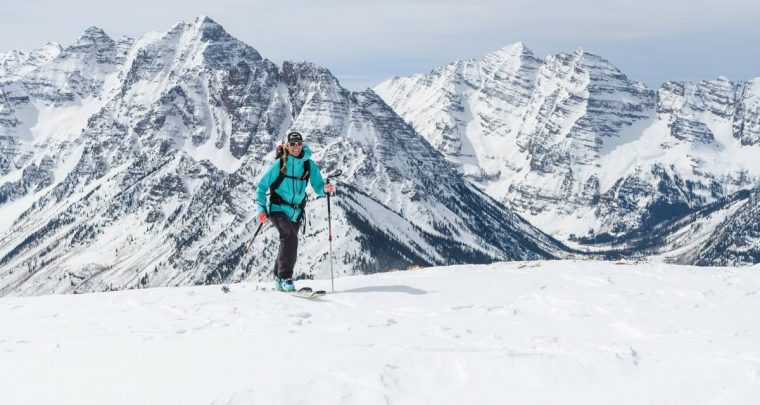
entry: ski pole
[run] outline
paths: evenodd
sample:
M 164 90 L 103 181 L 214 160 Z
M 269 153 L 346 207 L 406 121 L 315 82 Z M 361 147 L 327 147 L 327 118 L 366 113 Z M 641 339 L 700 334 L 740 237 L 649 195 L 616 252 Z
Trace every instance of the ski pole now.
M 330 197 L 331 193 L 327 193 L 328 217 L 328 232 L 329 254 L 330 262 L 331 284 L 331 292 L 334 293 L 334 280 L 333 265 L 332 242 L 331 214 L 331 208 Z M 326 183 L 330 185 L 330 179 L 336 177 L 340 176 L 342 173 L 341 169 L 327 176 Z
M 255 232 L 254 235 L 249 243 L 247 243 L 243 249 L 241 256 L 244 256 L 249 252 L 256 237 L 258 235 L 264 224 L 265 223 L 260 223 Z M 221 290 L 225 293 L 229 293 L 230 291 L 229 287 L 227 285 L 223 285 Z
M 327 193 L 328 218 L 328 232 L 329 254 L 330 262 L 331 284 L 331 293 L 334 293 L 334 280 L 333 268 L 332 245 L 332 239 L 331 216 L 331 210 L 330 197 L 331 193 Z M 328 177 L 326 181 L 328 185 L 331 179 Z
M 257 235 L 258 235 L 264 224 L 265 223 L 260 223 L 257 229 L 254 234 L 253 238 L 251 240 L 246 246 L 243 253 L 244 255 L 248 253 Z

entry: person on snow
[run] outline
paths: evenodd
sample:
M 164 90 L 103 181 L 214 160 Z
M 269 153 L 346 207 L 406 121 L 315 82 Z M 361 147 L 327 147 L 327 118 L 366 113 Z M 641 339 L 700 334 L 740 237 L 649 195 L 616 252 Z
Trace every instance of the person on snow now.
M 258 206 L 258 219 L 263 224 L 270 221 L 279 233 L 280 246 L 274 268 L 275 290 L 288 292 L 296 290 L 292 278 L 297 257 L 298 233 L 303 217 L 304 208 L 306 201 L 306 187 L 309 182 L 315 193 L 322 197 L 334 191 L 334 184 L 326 184 L 316 163 L 310 160 L 312 152 L 308 145 L 304 145 L 302 135 L 296 131 L 289 131 L 281 155 L 266 171 L 257 185 L 256 198 Z M 270 191 L 269 201 L 267 205 L 266 191 Z

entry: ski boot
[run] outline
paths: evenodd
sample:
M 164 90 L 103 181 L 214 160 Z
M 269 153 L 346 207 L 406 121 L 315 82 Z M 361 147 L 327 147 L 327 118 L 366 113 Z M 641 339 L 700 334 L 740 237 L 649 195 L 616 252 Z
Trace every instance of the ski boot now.
M 295 287 L 293 283 L 292 279 L 288 278 L 289 279 L 280 279 L 279 277 L 275 276 L 275 290 L 278 291 L 287 292 L 291 292 L 295 291 Z

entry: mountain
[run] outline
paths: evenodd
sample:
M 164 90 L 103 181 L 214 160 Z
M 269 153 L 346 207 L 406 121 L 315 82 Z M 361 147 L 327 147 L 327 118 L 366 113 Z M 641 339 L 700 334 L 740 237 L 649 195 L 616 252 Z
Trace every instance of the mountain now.
M 0 79 L 4 82 L 10 82 L 19 79 L 38 67 L 49 62 L 61 53 L 62 49 L 60 44 L 54 42 L 50 42 L 42 48 L 28 52 L 15 50 L 5 53 L 0 53 Z
M 330 294 L 330 280 L 309 281 L 310 286 L 329 290 L 319 302 L 261 290 L 271 283 L 237 283 L 225 295 L 217 285 L 36 297 L 4 297 L 0 306 L 0 389 L 4 405 L 50 404 L 68 405 L 135 404 L 231 405 L 327 403 L 372 404 L 579 404 L 590 405 L 693 404 L 729 405 L 757 403 L 760 371 L 760 331 L 755 320 L 760 309 L 760 272 L 733 268 L 702 268 L 649 263 L 629 266 L 597 261 L 536 261 L 453 266 L 345 277 L 335 281 L 336 294 Z
M 243 256 L 242 249 L 256 231 L 255 183 L 273 159 L 273 149 L 291 127 L 303 132 L 323 173 L 344 170 L 333 204 L 335 266 L 339 275 L 382 271 L 417 264 L 481 263 L 502 260 L 547 258 L 568 255 L 566 247 L 541 232 L 466 181 L 443 155 L 425 141 L 372 91 L 348 92 L 327 69 L 305 62 L 286 62 L 279 67 L 206 16 L 191 23 L 179 23 L 166 33 L 115 41 L 96 27 L 88 28 L 79 40 L 30 70 L 5 73 L 0 83 L 0 211 L 0 295 L 98 291 L 131 288 L 216 283 L 228 280 L 269 280 L 276 249 L 276 232 L 266 227 L 256 241 L 253 254 Z M 319 199 L 309 202 L 296 273 L 309 278 L 329 275 L 325 200 Z
M 760 262 L 760 246 L 757 242 L 760 238 L 760 190 L 756 189 L 750 190 L 743 190 L 707 205 L 675 219 L 663 222 L 644 232 L 594 246 L 602 251 L 604 247 L 618 256 L 635 255 L 646 255 L 674 263 L 687 264 L 691 263 L 703 266 L 746 266 Z
M 760 192 L 756 188 L 750 194 L 745 203 L 736 208 L 734 212 L 729 211 L 732 207 L 724 207 L 724 211 L 730 212 L 729 216 L 717 226 L 712 236 L 699 246 L 692 254 L 694 259 L 689 261 L 702 265 L 714 265 L 735 266 L 752 264 L 760 262 L 760 220 Z
M 374 90 L 436 148 L 440 150 L 452 161 L 459 164 L 468 176 L 484 184 L 498 178 L 505 162 L 514 148 L 514 134 L 518 131 L 519 118 L 525 114 L 531 96 L 535 89 L 535 80 L 542 61 L 534 57 L 531 51 L 519 43 L 487 55 L 483 61 L 459 60 L 451 64 L 434 69 L 430 74 L 394 78 L 377 86 Z
M 629 78 L 608 61 L 583 49 L 539 59 L 522 44 L 514 44 L 478 60 L 457 61 L 423 75 L 393 78 L 375 87 L 377 93 L 480 188 L 519 213 L 546 233 L 577 246 L 599 243 L 644 232 L 660 222 L 670 220 L 758 184 L 760 169 L 757 160 L 760 125 L 760 78 L 735 84 L 724 78 L 696 83 L 668 81 L 657 92 Z

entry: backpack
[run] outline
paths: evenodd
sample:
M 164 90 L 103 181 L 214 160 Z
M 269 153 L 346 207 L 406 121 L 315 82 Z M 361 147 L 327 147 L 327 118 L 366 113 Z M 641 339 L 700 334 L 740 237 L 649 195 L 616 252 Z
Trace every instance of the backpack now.
M 300 176 L 290 176 L 282 173 L 282 169 L 286 163 L 281 159 L 283 152 L 283 145 L 278 145 L 276 151 L 275 160 L 280 160 L 280 170 L 277 178 L 270 187 L 270 201 L 272 204 L 287 205 L 295 209 L 300 209 L 301 211 L 295 222 L 300 222 L 304 215 L 306 203 L 308 199 L 308 195 L 305 195 L 303 200 L 296 204 L 290 203 L 274 191 L 281 185 L 285 178 L 308 182 L 310 173 L 310 159 L 304 160 L 304 165 L 303 174 Z

